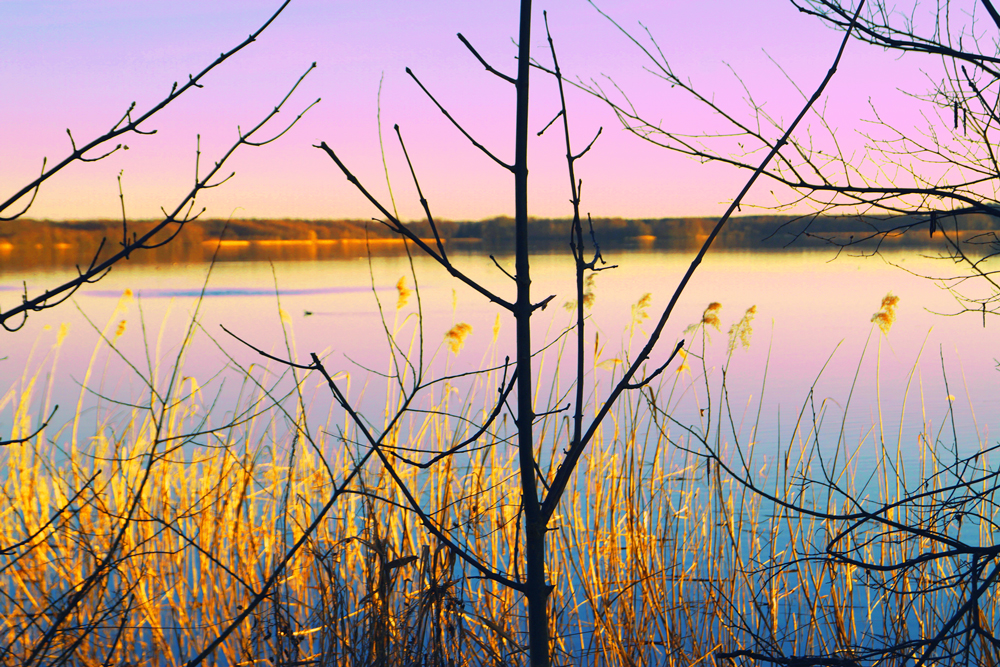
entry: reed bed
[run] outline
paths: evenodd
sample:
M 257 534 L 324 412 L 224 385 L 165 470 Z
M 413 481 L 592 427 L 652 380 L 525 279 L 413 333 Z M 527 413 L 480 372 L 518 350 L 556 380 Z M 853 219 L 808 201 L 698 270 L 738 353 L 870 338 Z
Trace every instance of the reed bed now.
M 0 552 L 0 664 L 81 665 L 428 665 L 513 665 L 526 663 L 526 620 L 519 594 L 476 573 L 430 536 L 385 471 L 373 459 L 345 486 L 364 451 L 355 429 L 334 412 L 317 427 L 314 386 L 289 369 L 232 364 L 244 382 L 235 407 L 224 413 L 182 372 L 186 342 L 171 364 L 149 365 L 145 397 L 131 397 L 131 406 L 106 401 L 96 413 L 81 410 L 61 429 L 50 426 L 31 437 L 45 390 L 41 371 L 23 376 L 4 400 L 13 414 L 12 440 L 28 439 L 0 448 L 3 464 Z M 930 560 L 874 583 L 872 571 L 830 559 L 824 548 L 849 522 L 803 514 L 790 506 L 844 510 L 868 491 L 852 487 L 855 471 L 845 444 L 842 465 L 813 485 L 820 422 L 805 420 L 784 444 L 782 461 L 752 460 L 753 434 L 743 443 L 731 428 L 683 423 L 672 418 L 703 384 L 702 405 L 711 405 L 713 388 L 708 375 L 676 374 L 670 385 L 623 402 L 590 451 L 550 533 L 548 557 L 556 664 L 574 665 L 659 665 L 730 664 L 718 655 L 815 655 L 885 664 L 907 661 L 900 653 L 877 654 L 887 637 L 901 646 L 932 633 L 962 596 L 942 584 L 964 567 L 960 558 Z M 516 455 L 502 420 L 470 450 L 427 469 L 401 465 L 405 482 L 453 539 L 503 572 L 518 574 L 519 496 Z M 489 412 L 499 379 L 496 373 L 473 378 L 459 393 L 446 384 L 429 389 L 427 403 L 391 430 L 385 445 L 402 456 L 418 456 L 411 449 L 443 450 Z M 920 453 L 922 500 L 896 475 L 888 449 L 879 467 L 880 497 L 863 499 L 893 510 L 909 526 L 932 526 L 946 519 L 928 497 L 955 495 L 948 481 L 957 474 L 928 433 Z M 843 537 L 874 563 L 895 563 L 934 549 L 932 541 L 881 528 Z M 980 480 L 981 520 L 962 529 L 989 544 L 995 512 L 989 481 Z M 540 425 L 539 450 L 558 447 L 561 423 L 555 414 Z M 982 624 L 999 623 L 996 595 L 979 600 Z M 385 422 L 403 399 L 388 382 Z M 114 348 L 114 321 L 104 328 L 104 352 Z M 976 655 L 987 665 L 996 653 L 986 644 Z M 97 415 L 88 431 L 83 414 Z

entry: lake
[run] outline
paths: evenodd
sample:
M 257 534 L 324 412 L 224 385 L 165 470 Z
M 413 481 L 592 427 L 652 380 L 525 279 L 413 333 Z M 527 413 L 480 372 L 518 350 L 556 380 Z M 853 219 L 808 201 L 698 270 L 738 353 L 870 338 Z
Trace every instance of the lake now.
M 432 387 L 418 409 L 448 407 L 459 415 L 435 442 L 448 441 L 491 404 L 498 373 L 488 380 L 464 374 L 513 356 L 512 321 L 424 258 L 383 256 L 368 260 L 221 263 L 207 277 L 208 265 L 124 266 L 57 309 L 33 315 L 21 331 L 4 335 L 0 366 L 0 433 L 36 428 L 53 403 L 63 406 L 44 437 L 53 447 L 9 447 L 0 449 L 5 471 L 20 470 L 35 451 L 47 462 L 39 470 L 70 485 L 66 474 L 46 466 L 73 442 L 98 453 L 77 458 L 83 469 L 122 466 L 127 472 L 111 477 L 123 499 L 142 474 L 143 450 L 133 457 L 131 405 L 149 403 L 148 377 L 161 393 L 177 366 L 175 400 L 185 400 L 170 433 L 190 433 L 260 413 L 266 417 L 226 450 L 204 434 L 183 441 L 197 456 L 160 455 L 150 506 L 165 500 L 171 520 L 184 539 L 160 547 L 158 523 L 148 522 L 149 559 L 125 559 L 137 572 L 156 571 L 159 606 L 137 628 L 181 627 L 209 633 L 248 592 L 229 570 L 269 572 L 276 554 L 321 506 L 331 491 L 308 475 L 296 477 L 291 509 L 284 509 L 293 475 L 285 476 L 292 422 L 300 419 L 289 372 L 223 332 L 220 325 L 274 355 L 306 363 L 315 351 L 374 428 L 383 425 L 386 405 L 395 400 L 386 330 L 396 332 L 397 351 L 418 358 L 417 294 L 401 295 L 419 284 L 427 377 L 457 376 Z M 907 469 L 918 470 L 921 437 L 968 453 L 990 443 L 998 392 L 992 321 L 933 314 L 954 310 L 954 300 L 933 283 L 876 259 L 812 252 L 721 252 L 709 255 L 680 301 L 649 368 L 662 364 L 680 338 L 689 339 L 688 371 L 676 360 L 655 386 L 658 403 L 672 419 L 669 446 L 703 449 L 688 433 L 700 434 L 730 457 L 753 450 L 755 473 L 800 446 L 852 454 L 855 492 L 876 497 L 882 446 Z M 665 590 L 697 608 L 708 594 L 691 583 L 742 576 L 757 562 L 799 562 L 788 535 L 759 528 L 768 516 L 782 524 L 778 511 L 728 485 L 741 525 L 730 562 L 725 529 L 732 518 L 706 481 L 667 467 L 685 459 L 659 453 L 637 471 L 634 491 L 622 493 L 628 455 L 620 448 L 579 472 L 580 483 L 560 507 L 552 573 L 583 642 L 599 642 L 598 620 L 608 613 L 642 612 Z M 614 379 L 619 360 L 636 351 L 691 259 L 691 254 L 634 250 L 607 254 L 621 267 L 598 274 L 588 328 L 588 397 L 599 403 Z M 535 300 L 557 295 L 533 325 L 538 361 L 536 412 L 566 405 L 571 379 L 556 363 L 573 355 L 566 333 L 573 315 L 562 305 L 573 298 L 571 263 L 564 255 L 539 255 L 533 262 Z M 416 551 L 408 536 L 421 533 L 414 518 L 390 503 L 369 506 L 356 494 L 339 502 L 307 556 L 334 559 L 363 573 L 366 551 L 352 536 L 384 526 L 400 557 Z M 498 467 L 493 487 L 463 496 L 450 530 L 502 559 L 518 529 L 515 477 Z M 334 447 L 345 420 L 320 378 L 311 375 L 301 385 L 309 430 L 334 434 L 323 446 Z M 253 476 L 244 530 L 271 527 L 259 543 L 217 537 L 203 516 L 226 517 L 249 461 Z M 455 254 L 455 263 L 502 295 L 512 292 L 510 280 L 485 255 Z M 779 615 L 813 613 L 798 627 L 807 635 L 823 613 L 793 581 Z M 55 589 L 77 579 L 50 569 L 77 556 L 75 545 L 60 559 L 39 551 L 38 580 Z M 657 441 L 648 418 L 633 437 L 621 421 L 608 420 L 602 443 Z M 590 574 L 615 566 L 617 539 L 634 546 L 641 537 L 645 548 L 622 547 L 634 569 L 624 583 Z M 727 331 L 755 305 L 751 344 L 727 354 Z M 871 321 L 888 292 L 900 298 L 893 327 L 885 336 Z M 201 587 L 205 553 L 222 553 L 235 564 L 210 576 L 226 585 Z M 911 251 L 884 257 L 916 273 L 937 268 Z M 739 590 L 744 605 L 777 580 L 763 571 Z M 522 628 L 513 602 L 494 591 L 495 617 Z M 712 302 L 721 303 L 719 327 L 686 332 Z M 445 333 L 459 322 L 472 326 L 461 350 L 454 354 L 444 343 Z M 543 458 L 560 450 L 556 419 L 539 432 Z M 293 586 L 303 600 L 314 593 L 313 571 L 303 565 Z M 61 273 L 38 272 L 25 276 L 30 290 L 58 283 Z M 3 279 L 0 304 L 17 298 L 20 277 Z M 463 490 L 475 465 L 464 457 L 454 484 Z M 193 634 L 172 649 L 181 656 L 206 642 Z M 846 603 L 865 625 L 863 592 Z M 822 537 L 821 527 L 805 521 L 790 532 Z M 501 460 L 510 452 L 500 426 L 493 450 Z M 204 287 L 192 343 L 182 345 Z M 421 494 L 435 493 L 434 479 L 413 483 Z M 90 510 L 114 495 L 95 488 Z M 631 395 L 630 408 L 643 415 L 643 397 Z M 483 582 L 467 576 L 468 600 Z M 876 621 L 891 612 L 888 605 L 867 614 Z M 648 294 L 647 320 L 634 307 Z M 654 582 L 641 597 L 633 581 Z M 243 457 L 244 442 L 265 454 Z M 436 498 L 430 505 L 451 507 L 459 502 Z M 499 256 L 500 265 L 512 272 L 512 259 Z M 287 412 L 265 410 L 277 400 Z M 658 473 L 660 485 L 640 486 Z M 191 620 L 174 620 L 192 608 Z M 205 540 L 196 550 L 185 540 Z
M 735 421 L 746 429 L 761 415 L 755 438 L 761 455 L 788 438 L 812 386 L 815 406 L 827 401 L 827 419 L 844 420 L 843 409 L 857 377 L 846 419 L 845 437 L 850 444 L 865 441 L 881 418 L 886 443 L 907 445 L 926 422 L 933 432 L 954 409 L 962 446 L 987 441 L 1000 385 L 992 326 L 975 315 L 941 316 L 956 310 L 955 300 L 936 284 L 890 265 L 896 264 L 916 273 L 940 270 L 940 266 L 907 250 L 872 258 L 813 252 L 720 252 L 709 255 L 678 304 L 652 362 L 661 363 L 710 302 L 721 302 L 721 330 L 708 329 L 706 360 L 711 388 L 716 392 L 727 349 L 727 331 L 750 306 L 756 306 L 751 347 L 735 349 L 726 380 Z M 225 354 L 244 367 L 266 361 L 220 329 L 220 325 L 276 356 L 287 357 L 284 325 L 297 362 L 308 363 L 310 351 L 323 356 L 330 371 L 350 373 L 352 391 L 364 396 L 364 408 L 373 422 L 384 407 L 384 382 L 364 369 L 387 372 L 390 351 L 375 296 L 379 297 L 388 327 L 399 327 L 402 348 L 413 351 L 417 298 L 397 310 L 400 278 L 411 291 L 415 280 L 405 256 L 314 262 L 245 262 L 216 264 L 206 285 L 207 264 L 122 267 L 57 309 L 33 315 L 21 331 L 5 334 L 0 349 L 0 429 L 9 434 L 14 405 L 28 378 L 41 374 L 51 387 L 31 394 L 36 425 L 46 403 L 63 405 L 59 419 L 66 420 L 79 399 L 88 366 L 92 366 L 90 390 L 127 403 L 143 391 L 143 382 L 121 362 L 125 359 L 145 370 L 176 355 L 203 285 L 206 291 L 198 316 L 202 328 L 185 357 L 184 374 L 194 376 L 218 409 L 231 413 L 237 383 Z M 425 358 L 432 374 L 465 373 L 514 354 L 513 319 L 490 304 L 424 257 L 413 258 L 424 320 Z M 620 266 L 597 274 L 587 344 L 598 334 L 602 350 L 591 379 L 606 387 L 627 345 L 633 305 L 649 292 L 648 319 L 633 328 L 631 350 L 637 350 L 691 260 L 691 253 L 631 250 L 608 258 Z M 549 253 L 534 258 L 533 299 L 557 295 L 535 321 L 534 348 L 551 343 L 570 326 L 572 315 L 562 305 L 574 297 L 571 259 Z M 454 259 L 468 273 L 502 295 L 513 294 L 513 285 L 485 255 L 467 254 Z M 50 271 L 3 279 L 0 296 L 7 304 L 17 297 L 21 277 L 35 290 L 64 280 L 64 273 Z M 888 292 L 900 297 L 896 322 L 886 337 L 870 321 Z M 460 321 L 473 328 L 457 356 L 442 345 L 445 332 Z M 698 401 L 677 403 L 679 419 L 697 422 L 695 411 L 706 407 L 703 380 L 697 380 Z M 99 329 L 113 339 L 121 357 L 101 347 Z M 541 374 L 552 373 L 558 342 L 544 359 Z M 56 359 L 52 352 L 62 326 L 69 332 Z M 116 313 L 124 290 L 131 290 L 135 298 Z M 98 402 L 94 393 L 82 392 L 84 405 Z M 500 264 L 513 273 L 513 258 L 499 258 Z M 688 383 L 702 376 L 694 364 Z

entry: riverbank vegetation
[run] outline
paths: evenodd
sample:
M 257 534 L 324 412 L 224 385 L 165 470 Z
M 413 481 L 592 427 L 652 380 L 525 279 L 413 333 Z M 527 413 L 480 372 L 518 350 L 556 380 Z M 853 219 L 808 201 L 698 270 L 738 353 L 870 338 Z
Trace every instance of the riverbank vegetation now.
M 133 254 L 129 261 L 147 264 L 210 262 L 214 256 L 218 261 L 304 260 L 405 253 L 399 236 L 377 221 L 345 220 L 240 220 L 198 219 L 185 223 L 184 230 L 168 244 Z M 719 249 L 776 249 L 795 243 L 795 247 L 831 247 L 833 252 L 838 244 L 850 244 L 853 252 L 871 252 L 877 248 L 910 247 L 936 251 L 947 250 L 943 235 L 882 234 L 889 222 L 874 217 L 749 215 L 732 218 L 714 243 Z M 122 221 L 105 220 L 53 221 L 20 219 L 0 222 L 0 275 L 35 268 L 86 265 L 96 256 L 103 240 L 121 237 Z M 649 219 L 593 218 L 595 232 L 605 248 L 698 249 L 716 224 L 716 218 L 671 218 Z M 502 216 L 478 221 L 435 221 L 441 240 L 456 251 L 488 252 L 503 255 L 513 253 L 514 219 Z M 566 230 L 572 225 L 569 219 L 531 219 L 533 250 L 564 251 L 569 242 Z M 992 234 L 1000 228 L 1000 219 L 981 214 L 966 214 L 935 222 L 960 239 Z M 419 237 L 433 239 L 434 233 L 425 221 L 407 223 Z M 129 221 L 128 228 L 140 234 L 159 222 Z M 224 241 L 217 256 L 215 252 L 220 236 Z M 114 248 L 107 246 L 102 255 L 109 255 Z M 173 230 L 166 229 L 161 233 L 165 239 Z M 891 225 L 901 225 L 899 218 L 893 218 Z
M 520 593 L 482 576 L 427 532 L 400 492 L 405 487 L 417 494 L 429 515 L 466 549 L 502 570 L 518 572 L 519 492 L 513 424 L 501 418 L 461 453 L 430 467 L 403 464 L 473 436 L 471 423 L 487 422 L 503 372 L 447 379 L 393 429 L 383 445 L 405 478 L 400 486 L 375 459 L 358 469 L 366 450 L 355 424 L 322 402 L 325 386 L 282 366 L 241 363 L 241 355 L 219 354 L 244 384 L 223 394 L 220 377 L 185 368 L 185 350 L 201 331 L 192 325 L 174 355 L 150 366 L 130 364 L 140 395 L 102 395 L 119 382 L 112 374 L 131 299 L 128 293 L 102 330 L 72 418 L 41 427 L 64 336 L 0 398 L 0 408 L 12 417 L 11 445 L 1 448 L 5 517 L 0 579 L 0 664 L 193 664 L 207 656 L 209 664 L 468 665 L 525 664 L 526 620 Z M 919 401 L 928 423 L 914 444 L 884 437 L 844 443 L 840 415 L 804 396 L 796 429 L 767 447 L 731 408 L 725 385 L 731 362 L 752 339 L 753 308 L 737 322 L 722 322 L 715 302 L 691 331 L 682 366 L 628 401 L 621 401 L 580 462 L 580 474 L 553 521 L 546 566 L 553 588 L 549 624 L 555 665 L 727 664 L 722 655 L 814 655 L 846 665 L 884 651 L 883 638 L 894 637 L 897 657 L 929 636 L 964 598 L 945 584 L 962 572 L 961 554 L 922 560 L 933 540 L 865 529 L 833 516 L 856 509 L 845 498 L 863 498 L 863 507 L 892 508 L 912 526 L 937 526 L 943 518 L 934 500 L 954 498 L 952 451 L 932 425 L 936 396 L 893 397 L 893 410 Z M 878 566 L 919 560 L 880 589 L 869 569 L 828 558 L 822 548 L 835 538 Z M 538 416 L 538 457 L 552 458 L 567 424 L 557 412 Z M 401 290 L 391 331 L 399 343 L 418 337 L 413 301 Z M 561 384 L 559 343 L 539 357 L 553 405 L 568 389 Z M 619 367 L 595 345 L 591 366 L 598 406 Z M 986 540 L 999 517 L 967 515 L 955 536 Z M 996 627 L 1000 604 L 992 596 L 979 601 L 981 623 Z M 405 397 L 389 381 L 383 415 L 397 414 Z M 987 504 L 995 491 L 982 479 L 973 491 Z M 868 335 L 878 338 L 888 330 L 878 312 Z M 985 643 L 974 647 L 986 665 L 997 653 Z M 758 423 L 765 406 L 758 397 L 748 406 Z M 795 509 L 809 507 L 830 514 L 826 520 Z M 820 473 L 834 485 L 809 485 Z

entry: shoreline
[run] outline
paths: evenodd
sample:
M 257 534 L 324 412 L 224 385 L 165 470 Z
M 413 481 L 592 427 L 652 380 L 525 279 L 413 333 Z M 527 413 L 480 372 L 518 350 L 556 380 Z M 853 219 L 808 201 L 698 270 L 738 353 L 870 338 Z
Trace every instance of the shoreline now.
M 385 226 L 363 221 L 337 220 L 196 220 L 185 223 L 181 231 L 173 223 L 150 239 L 151 248 L 134 252 L 128 261 L 143 264 L 206 263 L 215 258 L 222 261 L 323 260 L 406 254 L 404 241 Z M 905 220 L 878 221 L 854 218 L 797 218 L 790 216 L 745 216 L 732 219 L 714 243 L 714 250 L 791 251 L 822 249 L 869 253 L 888 248 L 947 253 L 949 248 L 941 231 L 932 238 L 920 220 L 910 220 L 908 233 L 880 231 L 876 225 L 900 227 Z M 124 223 L 107 220 L 63 222 L 23 220 L 0 222 L 0 275 L 9 275 L 29 269 L 83 266 L 106 259 L 119 250 Z M 627 220 L 619 218 L 593 219 L 594 234 L 603 251 L 697 251 L 716 223 L 714 218 L 666 218 L 655 220 Z M 435 224 L 442 245 L 456 252 L 504 255 L 513 252 L 513 219 L 503 217 L 475 222 L 440 221 Z M 569 220 L 533 219 L 533 253 L 569 252 Z M 941 227 L 954 239 L 997 237 L 1000 232 L 1000 219 L 968 215 Z M 428 223 L 407 223 L 411 230 L 428 246 L 436 248 L 438 241 Z M 158 223 L 147 221 L 127 222 L 128 235 L 143 234 Z

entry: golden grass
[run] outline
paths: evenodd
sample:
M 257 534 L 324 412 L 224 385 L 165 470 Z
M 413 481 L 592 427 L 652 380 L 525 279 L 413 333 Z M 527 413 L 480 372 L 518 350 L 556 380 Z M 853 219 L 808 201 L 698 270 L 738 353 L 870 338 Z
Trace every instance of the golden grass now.
M 82 434 L 80 410 L 70 425 L 0 450 L 5 469 L 0 510 L 0 663 L 182 665 L 208 646 L 259 593 L 285 553 L 303 536 L 362 453 L 355 429 L 332 418 L 320 428 L 309 424 L 310 385 L 290 373 L 283 393 L 277 390 L 279 368 L 246 368 L 240 408 L 218 425 L 195 381 L 171 367 L 152 372 L 146 403 L 101 414 L 95 433 Z M 844 528 L 841 521 L 814 519 L 766 501 L 718 469 L 723 461 L 778 498 L 835 509 L 844 494 L 810 492 L 801 479 L 812 472 L 810 425 L 804 423 L 770 467 L 744 457 L 754 444 L 670 422 L 674 400 L 697 382 L 691 374 L 670 374 L 672 386 L 622 402 L 585 457 L 550 532 L 548 557 L 556 665 L 659 665 L 726 664 L 716 653 L 741 650 L 840 656 L 880 634 L 902 640 L 933 631 L 949 592 L 934 598 L 919 595 L 928 583 L 951 575 L 944 560 L 914 570 L 877 595 L 857 567 L 818 559 L 817 547 Z M 519 593 L 477 575 L 429 535 L 384 470 L 372 461 L 296 551 L 266 598 L 208 659 L 209 664 L 356 665 L 524 665 L 526 621 Z M 404 482 L 452 538 L 500 572 L 518 574 L 519 494 L 515 450 L 504 441 L 502 424 L 468 452 L 425 470 L 400 464 Z M 409 448 L 445 450 L 488 413 L 500 379 L 495 374 L 477 378 L 461 399 L 447 385 L 433 390 L 429 413 L 415 413 L 388 434 L 386 449 L 419 459 Z M 876 562 L 893 563 L 934 547 L 887 532 L 858 547 Z M 36 421 L 28 409 L 42 385 L 38 372 L 18 383 L 12 438 L 26 437 Z M 906 492 L 880 466 L 882 501 L 899 500 Z M 921 477 L 935 481 L 933 438 L 925 437 Z M 936 521 L 911 503 L 897 509 L 912 526 Z M 538 438 L 558 446 L 559 416 L 547 417 Z M 851 453 L 844 452 L 842 488 L 854 493 Z M 982 601 L 983 622 L 997 627 L 997 602 Z M 701 323 L 718 328 L 719 305 L 712 303 Z M 741 340 L 753 313 L 749 310 L 728 341 Z M 391 385 L 385 411 L 392 413 L 401 399 Z M 124 331 L 116 311 L 105 330 Z M 704 456 L 706 446 L 720 452 L 717 462 Z

